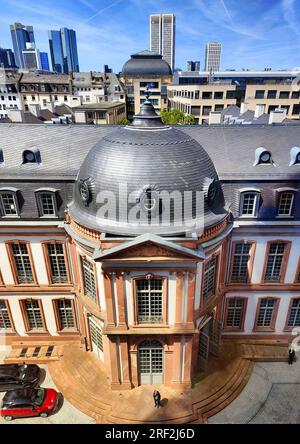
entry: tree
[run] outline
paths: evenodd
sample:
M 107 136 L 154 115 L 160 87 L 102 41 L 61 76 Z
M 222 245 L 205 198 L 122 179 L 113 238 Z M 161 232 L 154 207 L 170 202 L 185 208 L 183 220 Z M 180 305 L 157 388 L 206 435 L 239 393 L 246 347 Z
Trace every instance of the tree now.
M 191 125 L 195 124 L 195 120 L 194 116 L 190 115 L 186 115 L 181 111 L 177 109 L 174 109 L 170 111 L 166 110 L 168 109 L 163 109 L 161 112 L 161 117 L 164 124 L 175 125 L 183 125 L 183 124 L 187 125 Z
M 127 119 L 125 118 L 121 118 L 117 121 L 117 125 L 129 125 L 130 123 L 131 122 Z

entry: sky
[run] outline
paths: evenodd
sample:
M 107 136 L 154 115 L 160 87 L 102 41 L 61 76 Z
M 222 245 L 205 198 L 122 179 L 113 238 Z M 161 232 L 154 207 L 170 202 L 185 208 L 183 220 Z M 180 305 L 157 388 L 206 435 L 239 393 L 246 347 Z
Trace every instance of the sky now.
M 81 71 L 102 70 L 105 63 L 111 66 L 115 72 L 121 71 L 123 65 L 133 53 L 149 48 L 149 15 L 153 13 L 174 13 L 176 17 L 176 67 L 186 69 L 186 60 L 200 60 L 202 70 L 204 66 L 205 43 L 211 41 L 218 41 L 222 43 L 222 69 L 239 69 L 243 68 L 262 69 L 266 67 L 286 69 L 300 66 L 300 0 L 144 0 L 0 0 L 0 47 L 12 47 L 9 25 L 14 22 L 20 22 L 26 25 L 33 25 L 37 47 L 42 51 L 49 52 L 48 37 L 48 30 L 68 27 L 76 30 Z

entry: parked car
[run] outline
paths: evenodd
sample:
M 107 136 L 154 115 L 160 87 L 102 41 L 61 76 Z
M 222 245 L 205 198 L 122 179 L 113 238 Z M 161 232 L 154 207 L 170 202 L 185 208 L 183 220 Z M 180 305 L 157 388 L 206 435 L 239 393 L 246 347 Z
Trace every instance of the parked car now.
M 55 413 L 59 400 L 59 394 L 54 389 L 40 388 L 26 388 L 7 392 L 2 400 L 1 409 L 1 416 L 7 421 L 11 421 L 16 418 L 26 418 L 39 416 L 45 418 L 54 413 Z
M 35 365 L 29 365 L 7 364 L 0 364 L 0 392 L 3 391 L 14 390 L 19 388 L 28 387 L 33 387 L 38 385 L 41 375 L 41 370 L 39 366 Z

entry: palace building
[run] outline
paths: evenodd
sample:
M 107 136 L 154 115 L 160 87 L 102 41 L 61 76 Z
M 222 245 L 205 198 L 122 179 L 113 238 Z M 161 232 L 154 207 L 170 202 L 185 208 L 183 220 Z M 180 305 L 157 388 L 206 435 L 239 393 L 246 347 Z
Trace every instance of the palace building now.
M 39 125 L 1 124 L 0 132 L 0 336 L 7 344 L 34 347 L 42 342 L 55 345 L 74 341 L 82 344 L 87 353 L 95 353 L 106 372 L 112 389 L 131 389 L 143 384 L 162 384 L 180 389 L 189 388 L 197 371 L 205 368 L 210 354 L 217 354 L 223 342 L 262 341 L 269 343 L 290 343 L 293 328 L 300 327 L 300 198 L 299 193 L 300 149 L 300 126 L 273 125 L 165 127 L 147 99 L 132 124 L 126 127 L 66 125 Z M 162 192 L 171 196 L 169 205 Z

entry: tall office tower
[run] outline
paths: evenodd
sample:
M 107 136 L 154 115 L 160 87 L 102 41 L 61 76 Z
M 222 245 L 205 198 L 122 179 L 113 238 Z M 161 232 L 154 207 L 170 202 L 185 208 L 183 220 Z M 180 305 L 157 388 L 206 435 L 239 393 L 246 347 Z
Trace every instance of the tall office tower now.
M 175 59 L 175 14 L 154 14 L 150 16 L 150 47 L 151 51 L 155 52 L 162 55 L 164 60 L 168 62 L 173 72 L 174 71 Z
M 16 68 L 16 66 L 14 54 L 12 50 L 10 49 L 8 49 L 0 48 L 0 68 Z
M 187 64 L 187 71 L 200 71 L 200 61 L 188 61 Z
M 213 42 L 211 43 L 207 43 L 206 46 L 205 67 L 205 71 L 211 72 L 216 72 L 220 71 L 221 61 L 221 47 L 222 47 L 221 43 Z
M 20 68 L 24 68 L 25 66 L 24 61 L 23 52 L 26 48 L 26 43 L 30 43 L 34 44 L 35 42 L 33 27 L 31 26 L 25 26 L 20 23 L 15 23 L 12 25 L 10 25 L 10 29 L 14 51 L 16 65 Z
M 24 68 L 31 70 L 40 69 L 42 68 L 41 63 L 40 55 L 40 51 L 35 47 L 35 44 L 31 43 L 26 43 L 26 49 L 22 50 L 24 62 Z
M 64 73 L 68 74 L 71 72 L 80 72 L 79 66 L 77 46 L 76 36 L 76 32 L 74 30 L 63 28 L 59 31 L 49 31 L 49 44 L 53 70 L 59 73 Z
M 48 54 L 47 52 L 40 52 L 41 68 L 41 69 L 46 71 L 50 71 L 49 59 Z

